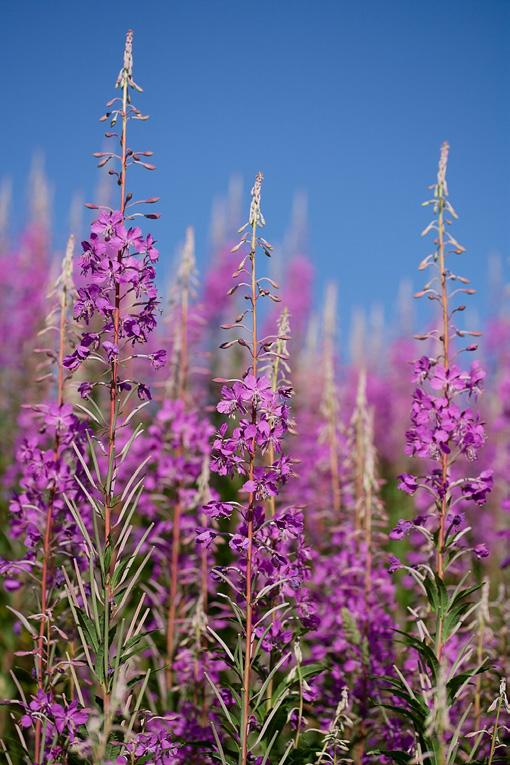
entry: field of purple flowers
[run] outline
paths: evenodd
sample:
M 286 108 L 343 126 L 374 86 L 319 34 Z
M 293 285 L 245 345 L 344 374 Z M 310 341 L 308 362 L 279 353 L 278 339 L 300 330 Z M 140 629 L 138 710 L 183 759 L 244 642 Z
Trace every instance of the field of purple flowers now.
M 129 31 L 115 93 L 102 117 L 110 149 L 94 155 L 117 189 L 107 205 L 93 204 L 88 236 L 78 247 L 71 232 L 63 259 L 51 252 L 44 179 L 34 178 L 32 210 L 18 239 L 6 235 L 7 198 L 0 199 L 0 413 L 2 493 L 0 503 L 0 758 L 11 765 L 65 763 L 185 765 L 496 764 L 510 763 L 510 705 L 506 691 L 510 651 L 510 320 L 502 308 L 483 331 L 464 322 L 464 310 L 474 290 L 462 273 L 465 246 L 447 180 L 449 145 L 444 143 L 432 161 L 421 242 L 417 231 L 416 262 L 424 287 L 403 300 L 401 326 L 388 328 L 354 323 L 349 352 L 339 346 L 335 286 L 329 286 L 319 315 L 312 304 L 313 269 L 296 230 L 283 266 L 271 244 L 271 221 L 264 218 L 264 177 L 255 176 L 246 215 L 230 230 L 231 214 L 216 221 L 213 256 L 204 277 L 196 272 L 193 229 L 188 229 L 169 289 L 157 289 L 157 198 L 138 199 L 133 164 L 153 171 L 151 152 L 130 150 L 130 123 L 148 119 L 138 108 L 142 90 L 133 78 L 133 35 Z M 426 302 L 424 326 L 416 332 L 409 318 L 414 297 Z

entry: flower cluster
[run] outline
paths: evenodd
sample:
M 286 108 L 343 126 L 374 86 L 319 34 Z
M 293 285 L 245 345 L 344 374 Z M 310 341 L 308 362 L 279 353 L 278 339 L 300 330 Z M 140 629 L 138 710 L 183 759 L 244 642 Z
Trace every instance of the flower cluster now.
M 53 546 L 68 558 L 75 556 L 79 560 L 83 545 L 83 537 L 68 510 L 65 497 L 78 502 L 82 493 L 76 478 L 83 477 L 83 467 L 76 455 L 76 449 L 82 449 L 86 438 L 87 426 L 76 417 L 70 404 L 52 403 L 33 407 L 26 426 L 30 425 L 30 430 L 18 447 L 16 457 L 20 475 L 18 480 L 19 488 L 10 501 L 10 527 L 12 539 L 22 539 L 26 552 L 23 560 L 4 562 L 3 567 L 6 574 L 5 585 L 9 590 L 18 589 L 25 578 L 23 573 L 34 566 L 42 546 L 46 518 L 49 507 L 53 518 Z M 86 505 L 82 509 L 84 521 L 88 524 Z
M 253 515 L 254 555 L 261 589 L 271 582 L 285 582 L 280 593 L 281 597 L 297 596 L 307 574 L 308 557 L 303 538 L 303 513 L 299 508 L 291 507 L 282 508 L 271 518 L 263 503 L 276 496 L 293 474 L 292 461 L 282 451 L 282 439 L 288 430 L 289 420 L 289 399 L 292 392 L 288 385 L 274 391 L 268 375 L 255 376 L 248 372 L 243 379 L 234 380 L 222 387 L 222 397 L 217 406 L 218 411 L 229 416 L 232 426 L 227 422 L 222 423 L 212 443 L 211 470 L 221 476 L 242 477 L 241 491 L 254 497 Z M 242 521 L 235 533 L 228 533 L 230 548 L 245 561 L 248 544 L 248 528 L 242 503 L 213 500 L 203 507 L 204 513 L 212 520 L 230 518 L 235 508 L 241 513 Z M 272 650 L 278 640 L 282 639 L 286 630 L 282 621 L 275 620 L 265 642 L 265 650 Z M 255 454 L 266 455 L 271 447 L 276 458 L 273 462 L 254 466 L 250 472 L 250 466 Z M 198 541 L 208 544 L 223 533 L 212 528 L 199 530 Z M 308 606 L 304 606 L 302 615 L 306 622 Z M 273 589 L 271 597 L 277 596 L 277 590 Z M 297 552 L 297 556 L 292 554 L 293 547 Z
M 291 394 L 290 388 L 286 387 L 273 392 L 270 379 L 265 375 L 256 378 L 253 374 L 247 374 L 244 378 L 222 388 L 222 398 L 217 407 L 218 412 L 232 416 L 239 414 L 235 426 L 230 433 L 227 422 L 222 424 L 213 443 L 213 457 L 211 463 L 211 469 L 220 475 L 232 477 L 238 473 L 247 477 L 250 458 L 258 451 L 265 455 L 271 444 L 278 455 L 281 451 L 281 441 L 288 428 L 288 420 L 289 410 L 287 400 Z M 257 466 L 254 474 L 242 487 L 243 491 L 255 494 L 258 502 L 277 494 L 279 485 L 283 485 L 291 473 L 291 464 L 283 455 L 269 466 Z
M 158 260 L 159 254 L 151 235 L 143 236 L 140 227 L 126 227 L 124 215 L 119 211 L 109 211 L 103 210 L 92 224 L 90 238 L 82 243 L 81 270 L 87 284 L 78 288 L 78 296 L 74 308 L 74 319 L 84 321 L 87 326 L 73 352 L 64 358 L 64 366 L 73 372 L 87 359 L 91 357 L 109 366 L 119 361 L 125 347 L 131 345 L 144 344 L 156 325 L 156 312 L 158 304 L 154 264 Z M 150 355 L 150 360 L 156 369 L 165 364 L 165 350 L 159 350 Z M 81 385 L 80 392 L 85 397 L 90 395 L 95 384 L 86 382 Z M 150 392 L 146 385 L 139 383 L 137 389 L 140 398 L 150 398 Z M 122 389 L 130 389 L 131 381 L 123 380 L 118 382 Z M 123 357 L 123 361 L 137 356 L 130 354 Z M 119 321 L 121 306 L 123 315 Z M 103 356 L 98 355 L 102 348 Z
M 476 459 L 477 454 L 485 440 L 485 431 L 479 415 L 474 414 L 462 399 L 479 393 L 485 373 L 475 361 L 468 372 L 463 372 L 456 366 L 447 368 L 427 357 L 422 357 L 415 364 L 415 377 L 421 383 L 414 393 L 411 414 L 412 427 L 406 433 L 407 453 L 412 456 L 429 457 L 435 460 L 440 458 L 441 453 L 449 453 L 456 450 L 471 460 Z M 429 386 L 428 392 L 423 388 L 426 381 Z
M 421 476 L 405 473 L 400 475 L 400 489 L 413 496 L 420 489 L 440 498 L 455 494 L 455 499 L 450 505 L 451 509 L 467 500 L 480 505 L 485 504 L 493 483 L 493 470 L 482 470 L 479 475 L 472 477 L 459 477 L 453 467 L 455 461 L 464 456 L 470 462 L 475 460 L 486 439 L 484 426 L 479 414 L 471 410 L 470 401 L 481 392 L 481 384 L 485 375 L 478 362 L 474 362 L 469 370 L 464 372 L 454 365 L 448 368 L 430 357 L 422 357 L 415 364 L 415 379 L 420 383 L 414 393 L 411 411 L 411 427 L 406 434 L 406 454 L 431 460 L 431 470 Z M 408 522 L 400 522 L 390 535 L 392 539 L 400 538 L 413 526 Z M 449 470 L 443 474 L 442 468 L 433 468 L 434 462 L 440 462 L 446 455 L 449 460 Z M 415 521 L 419 526 L 420 516 Z
M 417 565 L 405 567 L 425 597 L 425 605 L 412 608 L 414 629 L 402 633 L 409 649 L 403 665 L 415 672 L 421 664 L 423 668 L 412 689 L 401 675 L 388 681 L 388 691 L 394 692 L 406 706 L 403 716 L 418 703 L 422 711 L 413 718 L 414 751 L 435 751 L 436 762 L 454 762 L 459 748 L 459 737 L 467 733 L 462 710 L 469 704 L 466 682 L 483 670 L 483 645 L 478 646 L 478 666 L 471 656 L 472 627 L 464 625 L 464 615 L 477 607 L 468 600 L 478 586 L 465 587 L 470 573 L 464 564 L 466 552 L 481 560 L 490 554 L 485 543 L 466 544 L 471 527 L 465 524 L 465 513 L 475 504 L 485 506 L 493 483 L 493 470 L 484 468 L 477 476 L 466 475 L 471 462 L 476 460 L 485 441 L 484 423 L 471 405 L 480 392 L 485 373 L 477 361 L 464 371 L 455 362 L 453 339 L 479 335 L 478 332 L 458 328 L 454 323 L 455 316 L 464 306 L 452 307 L 452 299 L 460 293 L 470 294 L 474 291 L 462 286 L 451 290 L 451 283 L 467 284 L 467 280 L 448 269 L 449 257 L 465 250 L 446 229 L 457 216 L 448 198 L 446 175 L 449 147 L 446 143 L 442 145 L 433 199 L 424 204 L 433 206 L 435 217 L 422 233 L 435 232 L 435 252 L 423 259 L 420 269 L 436 267 L 436 275 L 417 296 L 426 295 L 440 306 L 439 328 L 417 337 L 422 340 L 435 341 L 438 349 L 435 356 L 423 356 L 414 364 L 414 381 L 419 384 L 413 395 L 411 426 L 406 435 L 406 453 L 421 458 L 425 468 L 423 474 L 405 473 L 400 476 L 400 488 L 407 494 L 416 495 L 422 512 L 412 521 L 401 519 L 389 535 L 395 542 L 409 535 L 424 546 L 425 560 L 417 558 L 414 550 L 409 557 Z M 399 560 L 392 555 L 389 568 L 393 573 L 401 568 Z M 475 703 L 480 707 L 480 686 L 478 681 Z M 471 344 L 461 350 L 474 352 L 477 346 Z M 450 733 L 455 729 L 456 742 Z
M 49 693 L 39 690 L 25 706 L 23 714 L 20 720 L 21 726 L 26 729 L 35 725 L 37 721 L 42 721 L 45 726 L 45 734 L 48 740 L 54 742 L 58 739 L 62 743 L 74 744 L 77 739 L 78 729 L 86 724 L 89 718 L 89 713 L 87 709 L 80 706 L 76 700 L 67 703 L 63 698 L 63 703 L 57 702 Z M 55 756 L 57 747 L 55 745 L 50 755 Z M 59 746 L 59 750 L 62 754 L 64 749 Z

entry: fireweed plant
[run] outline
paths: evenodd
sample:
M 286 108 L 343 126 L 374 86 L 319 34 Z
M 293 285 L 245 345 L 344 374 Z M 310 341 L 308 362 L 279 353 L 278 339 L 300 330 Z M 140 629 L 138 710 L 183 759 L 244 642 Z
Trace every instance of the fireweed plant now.
M 141 214 L 133 211 L 132 195 L 126 191 L 127 166 L 138 164 L 153 169 L 143 158 L 151 152 L 133 152 L 127 145 L 127 122 L 145 118 L 131 102 L 130 91 L 139 89 L 132 77 L 132 32 L 127 33 L 123 65 L 116 83 L 122 96 L 111 101 L 103 119 L 120 126 L 120 135 L 108 131 L 107 138 L 120 137 L 120 153 L 99 152 L 100 166 L 108 165 L 120 188 L 119 210 L 101 209 L 82 248 L 80 264 L 83 279 L 74 303 L 74 319 L 85 324 L 73 351 L 60 360 L 59 382 L 64 369 L 75 373 L 86 360 L 100 369 L 96 379 L 83 379 L 78 389 L 84 403 L 74 405 L 84 417 L 80 421 L 58 395 L 56 411 L 48 412 L 57 429 L 56 439 L 70 447 L 78 465 L 72 476 L 65 476 L 72 485 L 57 485 L 58 499 L 81 534 L 81 555 L 74 554 L 72 567 L 62 566 L 59 571 L 61 592 L 66 594 L 72 622 L 72 654 L 61 645 L 68 672 L 66 687 L 57 701 L 38 678 L 38 694 L 26 706 L 20 724 L 23 728 L 35 725 L 35 762 L 61 762 L 73 756 L 92 762 L 103 762 L 144 748 L 144 741 L 137 741 L 137 715 L 146 678 L 137 674 L 132 658 L 141 645 L 145 615 L 129 610 L 131 596 L 150 551 L 139 562 L 138 553 L 151 529 L 147 529 L 136 544 L 131 544 L 133 528 L 131 521 L 143 488 L 143 463 L 138 466 L 124 486 L 117 486 L 118 472 L 141 428 L 130 429 L 132 420 L 151 396 L 145 383 L 124 378 L 122 371 L 128 360 L 145 354 L 135 352 L 155 327 L 157 303 L 154 264 L 158 257 L 151 235 L 143 236 L 139 227 L 127 227 L 128 221 Z M 149 359 L 156 368 L 164 362 L 164 352 L 155 352 Z M 43 599 L 48 527 L 46 523 L 43 565 Z M 78 427 L 85 433 L 80 442 L 69 430 Z M 129 404 L 134 391 L 143 402 L 134 407 Z M 102 390 L 107 391 L 107 405 L 103 411 Z M 65 427 L 67 431 L 65 442 L 59 430 Z M 40 673 L 43 651 L 38 648 Z M 116 159 L 119 163 L 118 170 L 110 167 Z M 86 453 L 82 453 L 84 437 L 87 441 Z M 48 653 L 48 639 L 41 649 Z M 39 647 L 47 629 L 38 638 Z M 141 679 L 141 691 L 135 683 Z M 46 613 L 41 618 L 50 623 Z
M 61 587 L 64 567 L 71 572 L 80 559 L 83 546 L 81 533 L 74 519 L 68 514 L 64 497 L 66 493 L 75 503 L 80 501 L 81 491 L 77 482 L 83 477 L 83 469 L 78 456 L 83 450 L 88 428 L 75 414 L 67 399 L 66 372 L 64 361 L 66 348 L 72 335 L 69 312 L 74 295 L 72 262 L 74 239 L 70 237 L 61 272 L 49 297 L 52 307 L 39 336 L 48 340 L 48 347 L 37 349 L 48 359 L 40 368 L 40 382 L 51 380 L 53 384 L 46 403 L 30 406 L 23 418 L 21 430 L 23 435 L 16 451 L 19 467 L 18 488 L 10 502 L 10 538 L 23 542 L 24 557 L 1 562 L 5 588 L 12 592 L 24 592 L 24 613 L 10 607 L 33 641 L 33 649 L 16 652 L 18 656 L 33 655 L 37 693 L 28 701 L 13 672 L 12 678 L 21 692 L 16 705 L 22 707 L 23 714 L 15 724 L 22 747 L 28 753 L 32 747 L 34 763 L 46 762 L 49 751 L 54 750 L 58 736 L 70 746 L 73 742 L 75 725 L 85 722 L 87 715 L 75 702 L 67 703 L 61 687 L 66 675 L 66 657 L 59 654 L 59 642 L 67 637 L 55 620 L 56 613 L 60 624 L 64 621 Z M 34 599 L 34 608 L 31 613 L 26 602 Z M 56 716 L 59 721 L 57 734 Z
M 476 747 L 466 735 L 469 731 L 468 715 L 472 709 L 476 675 L 487 668 L 483 655 L 477 655 L 475 649 L 476 620 L 478 583 L 472 584 L 468 558 L 482 559 L 490 555 L 485 543 L 468 544 L 469 532 L 466 516 L 475 505 L 484 506 L 492 486 L 492 471 L 473 472 L 471 467 L 485 441 L 484 425 L 471 405 L 480 392 L 485 373 L 477 360 L 466 371 L 459 366 L 459 350 L 455 350 L 454 341 L 480 334 L 457 327 L 454 320 L 465 307 L 455 303 L 456 296 L 473 294 L 466 279 L 450 269 L 450 258 L 465 251 L 448 230 L 457 215 L 449 200 L 446 176 L 449 147 L 445 142 L 441 150 L 436 184 L 432 188 L 434 197 L 423 204 L 433 208 L 434 218 L 422 233 L 434 232 L 435 251 L 422 261 L 419 270 L 434 269 L 435 273 L 417 296 L 426 296 L 439 306 L 438 326 L 417 338 L 436 345 L 437 353 L 420 357 L 414 365 L 414 380 L 417 386 L 413 396 L 410 427 L 406 436 L 407 454 L 422 459 L 425 471 L 400 475 L 400 488 L 408 494 L 417 496 L 421 513 L 411 521 L 400 520 L 389 536 L 393 541 L 409 535 L 415 543 L 423 542 L 418 563 L 408 567 L 395 558 L 391 563 L 391 570 L 403 569 L 410 575 L 424 597 L 424 603 L 409 607 L 415 628 L 400 633 L 407 650 L 406 665 L 397 671 L 397 678 L 387 678 L 388 686 L 401 701 L 400 711 L 413 730 L 415 740 L 408 757 L 403 751 L 389 753 L 396 762 L 413 762 L 449 765 L 459 762 L 478 762 Z M 460 349 L 468 352 L 476 350 L 475 344 Z M 407 671 L 414 667 L 414 682 Z
M 144 236 L 139 226 L 127 226 L 135 217 L 158 218 L 157 214 L 136 212 L 138 205 L 155 203 L 157 198 L 135 201 L 127 190 L 127 169 L 136 164 L 153 171 L 154 166 L 146 161 L 152 152 L 131 150 L 126 142 L 129 122 L 148 119 L 131 102 L 131 92 L 142 90 L 133 80 L 132 32 L 127 33 L 123 64 L 115 85 L 122 94 L 107 104 L 108 111 L 102 119 L 109 120 L 112 128 L 120 125 L 120 133 L 108 131 L 107 138 L 120 140 L 120 153 L 101 151 L 99 166 L 108 165 L 120 188 L 119 210 L 102 209 L 92 225 L 90 239 L 83 244 L 81 268 L 86 280 L 75 304 L 75 315 L 88 325 L 77 347 L 64 363 L 74 370 L 89 357 L 104 370 L 94 381 L 84 380 L 78 390 L 87 403 L 79 406 L 96 426 L 95 438 L 90 442 L 90 469 L 84 491 L 93 508 L 94 534 L 83 528 L 89 565 L 88 580 L 66 581 L 67 594 L 80 639 L 81 657 L 87 668 L 85 685 L 101 698 L 91 713 L 92 731 L 86 744 L 95 763 L 121 756 L 128 762 L 149 752 L 154 753 L 166 746 L 166 732 L 152 729 L 150 720 L 138 714 L 150 672 L 140 672 L 134 661 L 146 639 L 144 624 L 149 612 L 144 606 L 145 594 L 135 590 L 153 549 L 144 547 L 153 527 L 152 523 L 138 536 L 134 533 L 133 517 L 144 490 L 144 471 L 151 455 L 129 470 L 129 478 L 122 475 L 122 465 L 129 457 L 132 446 L 141 433 L 142 425 L 132 425 L 139 413 L 151 400 L 151 391 L 143 381 L 124 376 L 136 360 L 145 359 L 156 369 L 164 365 L 166 354 L 162 349 L 144 354 L 144 346 L 155 328 L 158 297 L 154 282 L 158 252 L 151 234 Z M 102 408 L 101 388 L 108 393 L 106 413 Z M 69 502 L 70 512 L 79 519 L 79 510 Z M 133 405 L 133 393 L 140 402 Z
M 241 501 L 211 501 L 203 509 L 211 521 L 221 526 L 228 519 L 236 517 L 237 524 L 233 532 L 210 526 L 198 534 L 200 544 L 210 544 L 219 537 L 226 537 L 234 558 L 228 565 L 215 568 L 215 576 L 227 586 L 223 595 L 233 612 L 232 642 L 229 646 L 221 635 L 214 634 L 224 651 L 224 658 L 229 668 L 228 684 L 220 687 L 208 677 L 223 712 L 221 725 L 212 722 L 217 758 L 225 765 L 269 762 L 272 749 L 282 752 L 272 761 L 283 763 L 298 744 L 299 735 L 284 737 L 288 721 L 300 728 L 302 721 L 302 697 L 306 674 L 314 671 L 314 667 L 303 668 L 299 638 L 307 618 L 308 606 L 301 594 L 307 574 L 308 555 L 303 540 L 303 518 L 301 510 L 295 507 L 275 507 L 279 489 L 292 475 L 292 464 L 282 451 L 282 440 L 289 426 L 288 402 L 293 392 L 284 377 L 286 369 L 285 335 L 258 337 L 257 311 L 262 297 L 278 302 L 275 282 L 257 273 L 258 255 L 270 256 L 272 247 L 259 233 L 265 222 L 261 209 L 262 176 L 259 172 L 252 189 L 248 222 L 239 230 L 243 235 L 233 251 L 247 250 L 234 272 L 235 283 L 230 292 L 243 289 L 248 306 L 233 323 L 223 326 L 241 333 L 234 339 L 223 343 L 224 349 L 237 344 L 248 350 L 248 366 L 241 379 L 225 380 L 217 410 L 228 418 L 220 427 L 213 441 L 211 470 L 220 476 L 239 477 Z M 286 317 L 280 323 L 280 329 L 286 329 Z
M 353 319 L 349 361 L 339 352 L 335 287 L 327 288 L 322 319 L 312 314 L 312 275 L 301 222 L 295 218 L 283 249 L 282 290 L 261 271 L 273 251 L 262 235 L 262 174 L 254 182 L 248 219 L 233 250 L 232 219 L 238 220 L 236 191 L 227 212 L 215 208 L 212 261 L 200 286 L 196 269 L 193 230 L 188 228 L 167 299 L 160 301 L 155 286 L 156 242 L 136 225 L 158 199 L 135 200 L 130 191 L 133 164 L 152 171 L 150 152 L 129 149 L 137 122 L 147 119 L 131 102 L 140 89 L 133 79 L 132 32 L 128 34 L 116 93 L 102 119 L 111 148 L 95 156 L 118 185 L 119 199 L 113 206 L 91 205 L 95 218 L 78 257 L 73 258 L 73 239 L 52 270 L 46 185 L 40 173 L 33 176 L 32 210 L 21 238 L 10 235 L 7 195 L 0 192 L 0 326 L 3 330 L 0 369 L 1 496 L 0 759 L 11 765 L 215 765 L 389 765 L 502 765 L 509 761 L 509 708 L 506 683 L 510 672 L 509 589 L 510 324 L 504 306 L 489 322 L 487 357 L 466 367 L 461 362 L 476 351 L 477 334 L 459 322 L 470 287 L 453 265 L 464 250 L 450 232 L 455 213 L 449 199 L 446 178 L 448 147 L 442 149 L 430 206 L 435 247 L 419 266 L 431 276 L 420 294 L 438 307 L 429 331 L 419 335 L 424 353 L 414 364 L 414 393 L 407 374 L 411 349 L 409 310 L 401 310 L 398 326 L 384 326 L 379 316 Z

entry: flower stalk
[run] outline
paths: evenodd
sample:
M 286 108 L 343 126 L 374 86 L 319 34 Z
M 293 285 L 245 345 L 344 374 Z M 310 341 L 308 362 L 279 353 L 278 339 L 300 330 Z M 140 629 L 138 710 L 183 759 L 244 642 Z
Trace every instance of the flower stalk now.
M 127 132 L 129 95 L 128 90 L 132 82 L 133 64 L 132 48 L 133 44 L 133 30 L 128 30 L 125 44 L 123 65 L 116 82 L 116 87 L 121 88 L 121 135 L 120 144 L 121 148 L 119 178 L 118 182 L 120 186 L 120 204 L 121 222 L 125 221 L 127 162 Z M 115 471 L 116 427 L 118 411 L 118 373 L 119 359 L 118 354 L 113 354 L 111 364 L 110 397 L 108 452 L 108 479 L 105 488 L 105 520 L 104 525 L 105 549 L 111 545 L 113 490 Z M 116 279 L 113 315 L 113 344 L 118 347 L 121 316 L 121 289 L 120 282 Z M 119 248 L 117 256 L 117 263 L 119 267 L 122 261 L 123 250 Z
M 466 549 L 463 540 L 471 528 L 465 526 L 464 514 L 456 506 L 474 504 L 483 506 L 492 487 L 492 470 L 483 470 L 475 477 L 457 475 L 460 459 L 475 460 L 485 440 L 485 431 L 479 415 L 470 408 L 469 402 L 479 394 L 485 374 L 476 360 L 467 372 L 452 362 L 451 340 L 454 333 L 459 338 L 478 337 L 481 333 L 453 326 L 452 316 L 466 308 L 462 305 L 451 307 L 451 298 L 460 294 L 472 295 L 475 290 L 465 287 L 469 280 L 449 270 L 445 257 L 465 251 L 446 228 L 457 216 L 448 198 L 446 175 L 449 147 L 446 141 L 442 146 L 433 198 L 424 203 L 433 207 L 435 217 L 422 233 L 435 232 L 435 251 L 420 262 L 420 271 L 435 265 L 436 274 L 415 297 L 426 296 L 440 305 L 441 327 L 416 337 L 420 340 L 438 340 L 440 349 L 436 357 L 423 356 L 415 362 L 414 380 L 419 384 L 414 393 L 411 417 L 412 425 L 406 434 L 406 453 L 428 459 L 429 471 L 424 475 L 400 475 L 400 488 L 407 493 L 432 500 L 431 513 L 417 516 L 413 522 L 401 520 L 389 535 L 391 539 L 398 539 L 411 532 L 420 536 L 425 545 L 424 554 L 434 557 L 430 564 L 423 562 L 412 574 L 427 598 L 429 625 L 423 615 L 414 608 L 411 612 L 416 619 L 419 638 L 404 632 L 408 644 L 416 649 L 424 669 L 420 682 L 425 708 L 429 710 L 421 725 L 416 725 L 417 743 L 423 751 L 432 751 L 434 765 L 452 765 L 457 749 L 450 742 L 451 717 L 450 710 L 456 697 L 465 689 L 465 683 L 456 686 L 461 666 L 464 672 L 471 655 L 469 638 L 457 646 L 457 656 L 453 666 L 446 645 L 455 646 L 466 615 L 478 607 L 468 601 L 475 588 L 463 588 L 468 572 L 454 588 L 447 573 L 454 574 L 454 564 L 471 551 L 480 559 L 490 554 L 484 544 Z M 484 663 L 468 668 L 466 676 L 475 678 L 484 668 Z M 402 698 L 408 698 L 408 690 L 402 682 L 396 686 L 403 691 Z M 470 353 L 478 348 L 470 343 L 461 350 Z M 450 290 L 450 284 L 460 283 L 460 287 Z
M 101 168 L 115 159 L 121 164 L 117 169 L 110 168 L 109 173 L 117 178 L 121 196 L 119 210 L 89 205 L 93 209 L 101 209 L 97 218 L 92 224 L 90 238 L 82 243 L 81 270 L 88 279 L 78 291 L 73 314 L 86 325 L 73 352 L 64 358 L 64 366 L 74 372 L 86 359 L 94 359 L 103 371 L 99 378 L 82 382 L 77 390 L 90 406 L 79 406 L 100 429 L 99 433 L 88 439 L 93 472 L 87 470 L 85 484 L 80 483 L 92 509 L 91 535 L 80 518 L 80 509 L 66 498 L 69 510 L 80 528 L 87 553 L 90 582 L 90 603 L 86 596 L 81 571 L 76 570 L 76 585 L 66 576 L 66 592 L 88 667 L 102 694 L 101 724 L 95 737 L 94 755 L 100 763 L 111 745 L 111 736 L 119 709 L 128 710 L 122 699 L 127 664 L 133 655 L 125 646 L 143 639 L 142 626 L 127 622 L 130 595 L 152 552 L 151 548 L 133 571 L 135 560 L 151 531 L 151 526 L 143 532 L 133 551 L 126 547 L 134 529 L 130 521 L 143 492 L 145 460 L 133 467 L 133 474 L 126 484 L 121 469 L 141 431 L 140 423 L 129 437 L 131 419 L 151 400 L 151 391 L 145 383 L 123 378 L 132 358 L 149 359 L 155 369 L 163 365 L 166 353 L 162 349 L 149 354 L 130 352 L 130 348 L 145 344 L 156 325 L 155 314 L 158 302 L 154 266 L 159 254 L 151 234 L 144 237 L 140 227 L 126 225 L 135 217 L 158 218 L 158 214 L 133 212 L 133 205 L 156 203 L 157 198 L 131 202 L 132 195 L 126 191 L 127 166 L 138 164 L 151 171 L 155 167 L 142 159 L 153 152 L 135 152 L 127 147 L 127 121 L 146 119 L 131 102 L 129 89 L 141 90 L 133 80 L 132 31 L 127 31 L 123 64 L 115 85 L 122 90 L 121 97 L 112 99 L 107 106 L 120 103 L 100 119 L 109 119 L 112 129 L 120 119 L 121 133 L 107 132 L 106 137 L 120 139 L 120 155 L 111 151 L 96 153 Z M 109 399 L 106 415 L 91 394 L 108 389 Z M 127 405 L 135 390 L 142 403 L 128 412 Z M 91 647 L 85 639 L 84 621 L 88 635 L 93 635 Z M 94 317 L 95 332 L 88 327 Z M 92 662 L 91 649 L 96 657 Z
M 43 692 L 46 685 L 46 681 L 52 670 L 48 665 L 49 649 L 51 639 L 50 628 L 50 616 L 48 609 L 49 586 L 48 581 L 52 555 L 52 535 L 54 504 L 57 491 L 57 487 L 53 486 L 50 491 L 45 519 L 44 528 L 41 581 L 41 618 L 39 628 L 37 651 L 37 689 Z M 62 264 L 62 270 L 56 285 L 56 289 L 59 299 L 58 340 L 58 349 L 56 361 L 57 369 L 56 407 L 60 410 L 64 403 L 64 359 L 66 347 L 66 322 L 70 304 L 73 297 L 73 281 L 72 276 L 74 244 L 74 237 L 72 234 L 68 240 L 65 254 Z M 35 744 L 34 749 L 35 765 L 39 765 L 41 753 L 41 743 L 42 725 L 41 720 L 37 718 L 35 729 Z M 60 447 L 60 430 L 56 428 L 53 449 L 54 461 L 58 462 Z M 45 653 L 45 642 L 47 649 Z
M 250 684 L 252 653 L 253 608 L 252 597 L 253 527 L 253 515 L 255 504 L 255 491 L 250 491 L 246 516 L 247 532 L 245 602 L 245 647 L 244 654 L 241 735 L 241 765 L 247 765 L 250 707 Z M 251 239 L 249 257 L 251 279 L 250 284 L 251 328 L 251 345 L 252 371 L 253 377 L 257 376 L 258 349 L 257 330 L 257 300 L 258 302 L 256 267 L 257 233 L 257 225 L 261 217 L 260 203 L 263 174 L 258 172 L 252 191 L 252 200 L 249 217 L 249 225 L 251 229 Z M 248 480 L 253 483 L 254 477 L 256 450 L 256 442 L 254 435 L 248 471 Z M 251 417 L 253 426 L 256 424 L 257 414 L 255 404 L 252 403 Z
M 175 374 L 177 382 L 175 389 L 177 398 L 185 403 L 187 395 L 189 360 L 188 355 L 188 319 L 191 282 L 195 268 L 194 241 L 194 232 L 192 227 L 188 227 L 178 275 L 179 320 L 177 326 L 178 335 L 175 340 L 178 349 Z M 183 510 L 179 485 L 177 485 L 177 493 L 173 515 L 169 597 L 168 606 L 166 640 L 167 661 L 166 678 L 168 691 L 173 687 L 173 667 L 176 639 L 176 621 L 179 585 L 178 576 L 181 545 L 181 518 Z M 183 454 L 180 446 L 177 451 L 178 458 Z
M 442 358 L 444 367 L 447 373 L 450 366 L 450 317 L 448 299 L 448 274 L 446 269 L 445 252 L 445 202 L 448 192 L 446 176 L 449 148 L 448 142 L 444 142 L 441 149 L 437 180 L 435 190 L 437 217 L 437 251 L 441 296 L 442 326 L 440 340 L 442 347 Z M 448 496 L 446 491 L 442 495 L 439 523 L 439 530 L 436 557 L 436 566 L 438 575 L 442 580 L 444 577 L 444 554 L 446 527 L 448 507 Z M 442 485 L 447 486 L 449 470 L 449 453 L 442 451 L 441 456 Z M 438 656 L 441 657 L 442 649 L 441 627 L 438 631 Z M 445 385 L 443 392 L 447 402 L 449 399 L 449 387 Z

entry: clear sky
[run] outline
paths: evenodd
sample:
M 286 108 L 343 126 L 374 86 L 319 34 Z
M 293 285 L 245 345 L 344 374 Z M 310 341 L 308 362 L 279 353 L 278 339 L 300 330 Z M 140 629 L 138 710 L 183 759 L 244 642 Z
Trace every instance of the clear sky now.
M 145 90 L 136 103 L 152 117 L 136 134 L 136 147 L 154 149 L 158 172 L 140 180 L 140 189 L 161 197 L 162 220 L 152 226 L 167 264 L 187 224 L 195 225 L 203 264 L 212 198 L 225 192 L 230 175 L 239 173 L 248 185 L 259 167 L 265 171 L 264 209 L 269 240 L 283 239 L 296 189 L 308 192 L 310 252 L 318 274 L 318 300 L 326 280 L 337 279 L 344 312 L 379 301 L 391 313 L 401 278 L 417 279 L 416 264 L 429 251 L 418 235 L 429 219 L 420 205 L 434 179 L 440 143 L 446 138 L 452 146 L 449 179 L 451 198 L 461 215 L 456 236 L 468 249 L 464 270 L 481 290 L 480 309 L 488 309 L 487 270 L 491 254 L 500 254 L 506 265 L 506 278 L 510 283 L 510 0 L 208 0 L 111 0 L 20 0 L 2 3 L 0 50 L 2 69 L 2 174 L 13 178 L 16 223 L 21 216 L 27 175 L 34 150 L 42 151 L 55 192 L 53 210 L 56 245 L 63 246 L 67 233 L 70 201 L 77 192 L 91 200 L 99 173 L 89 154 L 102 147 L 101 128 L 96 120 L 110 96 L 120 66 L 125 30 L 135 29 L 135 78 Z

